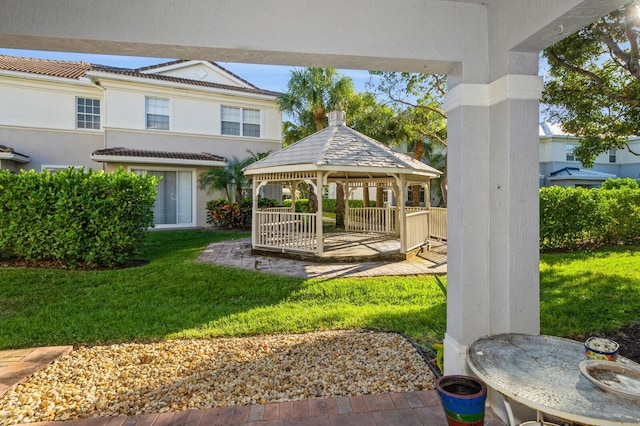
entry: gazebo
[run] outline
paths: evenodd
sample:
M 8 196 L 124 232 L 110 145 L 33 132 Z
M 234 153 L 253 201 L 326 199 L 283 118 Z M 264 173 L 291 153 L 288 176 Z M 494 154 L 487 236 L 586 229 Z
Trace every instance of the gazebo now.
M 322 202 L 318 202 L 318 211 L 313 213 L 295 212 L 295 189 L 301 181 L 311 185 L 320 197 L 324 185 L 331 183 L 342 184 L 345 189 L 345 232 L 358 232 L 381 233 L 400 237 L 400 255 L 406 255 L 424 245 L 429 236 L 429 205 L 421 208 L 406 208 L 404 201 L 408 186 L 421 185 L 429 195 L 429 183 L 431 179 L 439 177 L 441 172 L 409 156 L 395 151 L 379 142 L 346 126 L 344 111 L 334 111 L 329 114 L 329 126 L 245 168 L 245 175 L 252 177 L 253 183 L 252 250 L 277 252 L 286 255 L 302 255 L 319 259 L 331 256 L 324 247 Z M 396 203 L 373 207 L 349 208 L 348 200 L 357 188 L 367 189 L 372 185 L 392 190 Z M 258 209 L 258 195 L 261 188 L 268 184 L 280 184 L 291 189 L 292 201 L 291 208 Z

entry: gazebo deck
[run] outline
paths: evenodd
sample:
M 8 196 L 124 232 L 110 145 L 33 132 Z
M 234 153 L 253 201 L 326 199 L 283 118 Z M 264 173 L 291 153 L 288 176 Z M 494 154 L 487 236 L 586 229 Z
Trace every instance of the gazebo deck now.
M 410 253 L 405 254 L 400 251 L 401 244 L 398 236 L 376 233 L 342 232 L 324 234 L 324 251 L 322 256 L 318 256 L 308 253 L 290 251 L 284 252 L 276 249 L 272 250 L 263 248 L 252 249 L 252 254 L 280 257 L 323 263 L 363 262 L 380 261 L 402 261 L 415 256 L 419 256 L 435 263 L 446 262 L 446 243 L 438 241 L 430 240 L 428 246 L 433 250 L 430 254 L 426 244 Z
M 447 270 L 446 253 L 446 243 L 431 240 L 431 250 L 426 250 L 407 260 L 394 261 L 390 260 L 376 260 L 369 257 L 362 261 L 339 261 L 334 258 L 324 258 L 321 262 L 300 258 L 283 257 L 276 252 L 268 251 L 257 253 L 251 249 L 251 239 L 245 239 L 227 240 L 209 244 L 198 259 L 199 262 L 215 264 L 231 267 L 303 278 L 316 278 L 327 279 L 345 277 L 402 276 L 419 275 L 446 274 Z M 349 245 L 341 248 L 343 250 L 370 252 L 372 248 L 358 245 L 352 241 Z M 394 241 L 388 241 L 389 246 L 393 245 Z M 400 242 L 396 242 L 396 248 Z
M 254 254 L 288 258 L 321 263 L 363 262 L 370 261 L 398 261 L 405 260 L 409 256 L 400 252 L 400 241 L 397 236 L 375 233 L 359 233 L 345 232 L 325 234 L 323 238 L 324 251 L 321 256 L 292 249 L 285 251 L 278 249 L 272 249 L 260 247 L 252 250 Z

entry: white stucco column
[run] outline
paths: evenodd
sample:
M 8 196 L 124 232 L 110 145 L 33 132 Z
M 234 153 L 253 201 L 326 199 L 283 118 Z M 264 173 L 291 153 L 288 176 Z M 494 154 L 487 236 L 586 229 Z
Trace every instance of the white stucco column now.
M 538 236 L 539 232 L 538 179 L 538 108 L 542 85 L 540 76 L 507 74 L 487 84 L 458 84 L 450 90 L 445 99 L 445 108 L 448 116 L 448 278 L 447 330 L 444 341 L 445 374 L 468 374 L 466 363 L 466 346 L 483 335 L 505 332 L 539 333 L 539 273 Z

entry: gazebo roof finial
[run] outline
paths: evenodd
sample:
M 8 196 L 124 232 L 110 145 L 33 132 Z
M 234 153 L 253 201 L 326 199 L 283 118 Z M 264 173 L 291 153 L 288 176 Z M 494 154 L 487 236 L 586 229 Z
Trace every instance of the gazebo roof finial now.
M 329 120 L 329 127 L 331 127 L 341 125 L 345 125 L 346 123 L 346 115 L 345 111 L 341 111 L 339 110 L 337 111 L 333 111 L 329 112 L 328 116 Z

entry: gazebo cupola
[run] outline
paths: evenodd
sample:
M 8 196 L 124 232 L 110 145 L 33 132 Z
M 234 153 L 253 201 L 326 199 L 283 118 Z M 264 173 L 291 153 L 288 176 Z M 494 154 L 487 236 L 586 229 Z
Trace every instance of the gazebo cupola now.
M 339 110 L 329 113 L 329 126 L 245 168 L 244 173 L 253 180 L 252 248 L 280 253 L 305 254 L 314 257 L 328 257 L 324 250 L 322 202 L 318 202 L 318 211 L 313 213 L 295 213 L 295 189 L 299 183 L 304 182 L 312 186 L 317 194 L 322 194 L 323 186 L 333 182 L 344 185 L 346 198 L 345 231 L 383 232 L 400 236 L 400 253 L 405 254 L 423 245 L 429 234 L 428 208 L 409 211 L 401 201 L 395 206 L 364 207 L 356 212 L 348 207 L 348 201 L 354 189 L 380 185 L 393 191 L 395 200 L 404 200 L 408 186 L 421 185 L 428 191 L 429 180 L 440 176 L 440 172 L 424 163 L 404 154 L 396 152 L 387 146 L 345 125 L 345 113 Z M 293 199 L 291 208 L 258 210 L 257 200 L 260 188 L 268 184 L 280 184 L 291 189 Z

